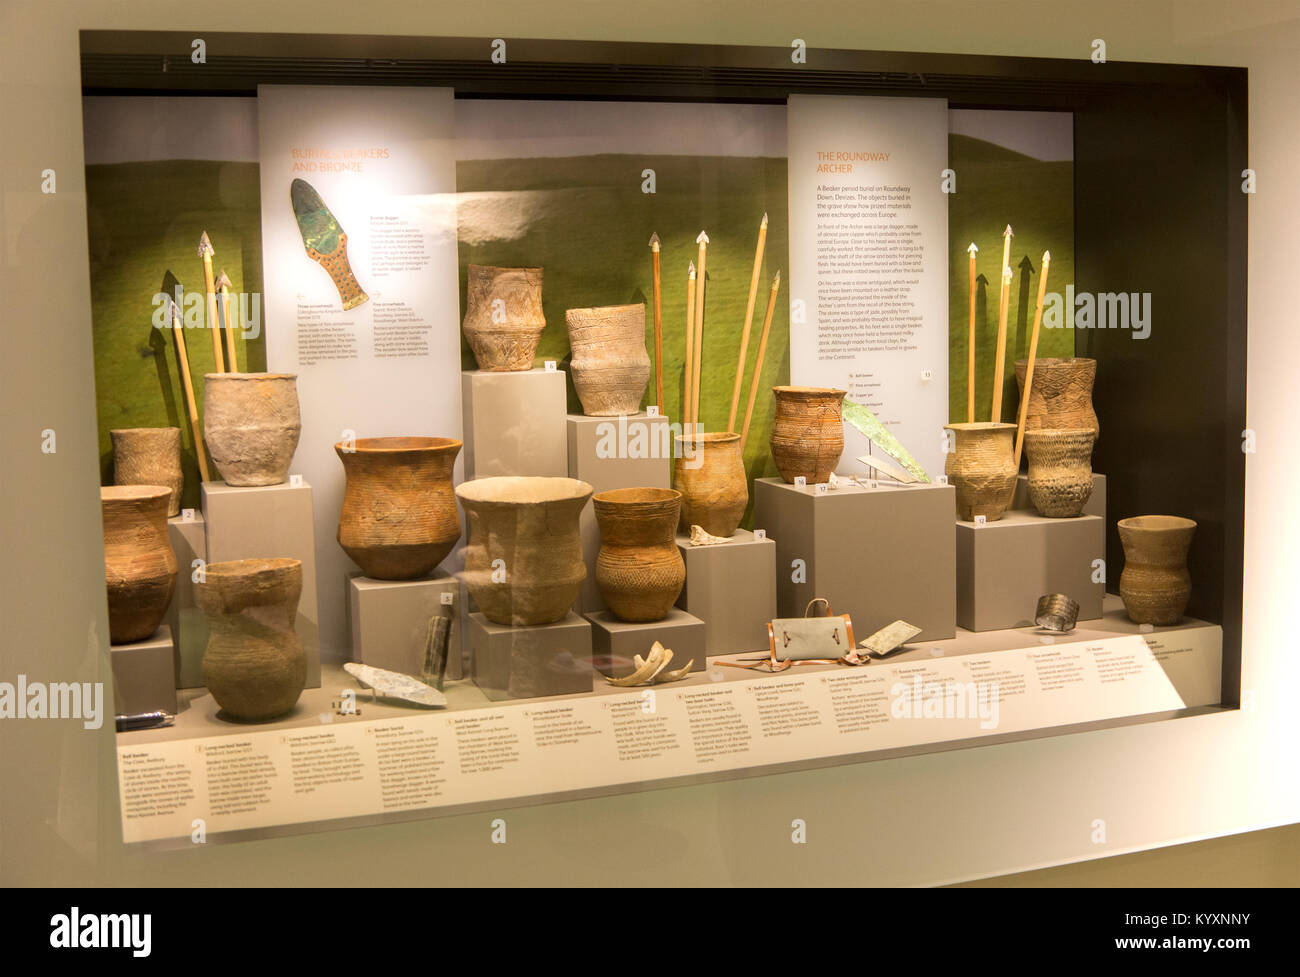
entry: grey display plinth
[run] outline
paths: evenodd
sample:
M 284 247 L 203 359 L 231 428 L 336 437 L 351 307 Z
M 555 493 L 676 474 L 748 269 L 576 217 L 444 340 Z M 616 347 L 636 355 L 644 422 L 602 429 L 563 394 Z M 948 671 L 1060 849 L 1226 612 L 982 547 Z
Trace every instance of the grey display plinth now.
M 204 483 L 202 487 L 203 511 L 206 524 L 206 561 L 210 563 L 248 559 L 296 558 L 302 561 L 303 585 L 295 627 L 307 657 L 308 667 L 305 688 L 315 688 L 320 686 L 319 623 L 313 521 L 312 489 L 304 479 L 297 485 L 287 482 L 272 486 L 232 487 L 220 481 Z
M 859 639 L 900 618 L 923 630 L 914 640 L 923 641 L 953 638 L 957 619 L 956 552 L 951 528 L 955 509 L 955 489 L 949 485 L 895 486 L 883 483 L 873 489 L 842 481 L 837 489 L 819 492 L 816 486 L 798 487 L 770 477 L 755 482 L 755 526 L 763 528 L 776 544 L 778 610 L 781 617 L 802 617 L 809 600 L 827 598 L 835 614 L 849 614 Z
M 469 614 L 468 635 L 472 657 L 473 681 L 489 699 L 495 700 L 572 694 L 593 691 L 594 674 L 591 664 L 592 628 L 589 622 L 571 612 L 562 620 L 552 624 L 527 627 L 510 627 L 489 622 L 481 612 Z
M 768 649 L 767 625 L 777 614 L 777 548 L 771 538 L 758 538 L 750 531 L 739 528 L 728 543 L 705 546 L 692 546 L 687 535 L 679 534 L 676 542 L 686 564 L 686 583 L 676 605 L 705 623 L 705 653 L 710 657 Z
M 448 646 L 447 680 L 463 679 L 460 610 L 464 600 L 460 582 L 451 576 L 402 581 L 377 580 L 363 576 L 353 576 L 348 583 L 353 658 L 362 663 L 417 677 L 423 672 L 426 643 L 431 619 L 440 613 L 444 594 L 451 594 L 454 603 Z
M 563 420 L 567 411 L 565 372 L 534 369 L 517 372 L 462 371 L 463 463 L 466 480 L 494 476 L 564 476 L 569 472 Z
M 195 559 L 206 560 L 206 527 L 202 513 L 195 510 L 187 520 L 184 509 L 181 515 L 168 519 L 169 536 L 178 564 L 176 585 L 167 614 L 167 621 L 173 637 L 175 689 L 202 687 L 201 661 L 209 638 L 206 620 L 195 602 L 193 580 Z
M 633 415 L 612 417 L 590 417 L 572 414 L 567 416 L 568 475 L 591 484 L 595 492 L 634 487 L 671 488 L 672 447 L 671 431 L 666 417 L 648 417 L 644 412 Z M 579 518 L 584 557 L 588 573 L 577 605 L 584 613 L 606 609 L 595 582 L 596 559 L 599 548 L 599 530 L 592 505 L 587 505 Z
M 1093 473 L 1093 491 L 1085 505 L 1083 511 L 1083 515 L 1094 515 L 1104 520 L 1106 516 L 1106 475 Z M 1027 484 L 1027 475 L 1023 474 L 1019 476 L 1013 498 L 1012 509 L 1034 511 L 1034 508 L 1029 498 Z
M 172 632 L 168 624 L 163 623 L 152 637 L 139 642 L 111 645 L 110 651 L 114 690 L 114 711 L 116 715 L 129 715 L 161 710 L 174 715 L 177 711 L 177 703 Z
M 962 628 L 975 632 L 1032 626 L 1038 597 L 1050 593 L 1062 593 L 1074 599 L 1080 606 L 1078 621 L 1083 622 L 1101 617 L 1105 586 L 1101 570 L 1105 556 L 1105 521 L 1091 514 L 1069 519 L 1046 518 L 1025 510 L 1009 510 L 1000 520 L 979 525 L 972 522 L 956 521 L 957 569 L 957 622 Z
M 595 668 L 603 674 L 617 678 L 630 674 L 634 669 L 634 655 L 646 657 L 656 640 L 672 651 L 674 656 L 667 670 L 680 669 L 693 659 L 692 672 L 706 669 L 706 627 L 701 619 L 674 607 L 665 619 L 656 622 L 636 623 L 620 621 L 606 610 L 586 615 L 592 626 L 592 649 Z

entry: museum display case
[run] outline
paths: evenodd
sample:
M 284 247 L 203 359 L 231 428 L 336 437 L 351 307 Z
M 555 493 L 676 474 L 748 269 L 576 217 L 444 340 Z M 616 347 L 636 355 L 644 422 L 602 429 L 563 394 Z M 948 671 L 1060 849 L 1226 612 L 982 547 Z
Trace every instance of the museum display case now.
M 94 351 L 106 541 L 112 618 L 149 623 L 112 633 L 122 837 L 128 844 L 183 847 L 200 817 L 211 841 L 387 822 L 914 755 L 1232 711 L 1240 708 L 1243 590 L 1246 201 L 1229 179 L 1245 167 L 1244 69 L 1115 63 L 1099 78 L 1085 61 L 828 51 L 809 65 L 778 49 L 538 41 L 454 39 L 210 33 L 202 65 L 179 33 L 90 31 L 81 34 Z M 181 126 L 201 109 L 208 131 Z

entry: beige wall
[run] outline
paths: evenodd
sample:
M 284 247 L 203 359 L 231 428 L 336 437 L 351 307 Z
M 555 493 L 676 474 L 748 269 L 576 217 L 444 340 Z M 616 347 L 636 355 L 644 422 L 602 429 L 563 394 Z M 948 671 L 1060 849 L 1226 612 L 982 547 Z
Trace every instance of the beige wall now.
M 962 884 L 961 887 L 1021 887 L 1082 888 L 1163 887 L 1180 888 L 1215 887 L 1300 887 L 1300 826 L 1290 826 L 1213 839 L 1207 841 L 1087 861 L 1030 872 L 1016 873 Z
M 234 884 L 289 883 L 765 883 L 932 884 L 1008 873 L 1300 821 L 1295 744 L 1300 743 L 1300 711 L 1292 707 L 1299 670 L 1291 625 L 1300 518 L 1293 500 L 1293 408 L 1298 372 L 1294 261 L 1300 249 L 1295 163 L 1300 157 L 1300 25 L 1296 2 L 1010 3 L 685 2 L 455 3 L 227 0 L 220 4 L 9 0 L 0 7 L 0 251 L 0 321 L 3 334 L 0 441 L 1 678 L 105 679 L 106 615 L 102 588 L 78 75 L 78 29 L 153 29 L 557 37 L 786 46 L 794 36 L 824 46 L 1085 58 L 1093 38 L 1105 38 L 1112 59 L 1242 64 L 1251 68 L 1250 158 L 1261 187 L 1250 214 L 1250 422 L 1259 434 L 1259 453 L 1248 460 L 1245 689 L 1252 707 L 1236 713 L 886 762 L 510 811 L 507 846 L 488 845 L 488 816 L 470 816 L 157 855 L 125 854 L 118 843 L 111 734 L 53 721 L 0 724 L 0 883 Z M 1083 880 L 1122 866 L 1111 884 L 1164 880 L 1149 868 L 1210 882 L 1222 852 L 1262 851 L 1248 882 L 1296 881 L 1271 870 L 1296 851 L 1293 830 L 1254 835 L 1056 871 L 1046 878 Z M 788 843 L 792 818 L 809 823 L 808 845 Z M 57 171 L 57 194 L 38 192 L 45 168 Z M 622 854 L 629 838 L 639 838 L 654 858 Z M 57 431 L 57 453 L 38 450 L 44 429 Z M 1107 841 L 1095 843 L 1090 826 L 1106 821 Z

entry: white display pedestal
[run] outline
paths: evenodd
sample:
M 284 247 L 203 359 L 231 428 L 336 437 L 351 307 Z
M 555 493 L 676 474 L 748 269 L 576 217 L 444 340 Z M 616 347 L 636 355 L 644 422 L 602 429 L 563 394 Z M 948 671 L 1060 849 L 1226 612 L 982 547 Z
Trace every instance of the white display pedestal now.
M 674 607 L 665 619 L 654 622 L 636 623 L 620 621 L 607 610 L 585 615 L 592 625 L 592 650 L 594 667 L 603 674 L 616 678 L 625 676 L 634 671 L 634 655 L 647 657 L 655 640 L 674 653 L 667 670 L 678 670 L 693 660 L 692 673 L 706 669 L 706 626 L 700 619 Z
M 566 374 L 557 370 L 535 369 L 517 372 L 462 371 L 463 459 L 465 480 L 494 476 L 565 476 L 568 472 L 567 448 L 563 421 L 567 412 Z
M 110 656 L 114 687 L 114 715 L 129 715 L 158 711 L 176 714 L 177 702 L 172 631 L 167 623 L 163 623 L 151 637 L 139 642 L 110 645 Z
M 358 575 L 348 580 L 349 606 L 353 659 L 359 662 L 419 678 L 423 670 L 426 644 L 430 620 L 441 612 L 444 594 L 449 594 L 454 603 L 448 645 L 446 680 L 457 680 L 466 676 L 463 669 L 461 611 L 464 598 L 460 582 L 453 577 L 447 576 L 401 581 L 378 580 Z
M 953 637 L 957 618 L 956 553 L 951 529 L 956 493 L 951 485 L 927 484 L 904 486 L 878 482 L 878 488 L 864 488 L 844 479 L 835 490 L 819 491 L 816 486 L 797 487 L 770 477 L 755 482 L 755 526 L 763 528 L 776 543 L 776 574 L 779 616 L 802 617 L 809 600 L 827 598 L 835 614 L 849 614 L 859 640 L 900 618 L 922 629 L 915 641 L 940 640 Z
M 957 575 L 957 624 L 970 631 L 979 632 L 1032 626 L 1038 598 L 1049 593 L 1063 593 L 1079 603 L 1078 622 L 1100 618 L 1105 591 L 1104 564 L 1105 554 L 1105 521 L 1096 514 L 1067 519 L 1043 517 L 1027 510 L 1009 510 L 997 521 L 980 524 L 956 521 Z
M 671 488 L 672 448 L 671 431 L 666 417 L 649 417 L 643 412 L 621 417 L 591 417 L 571 414 L 567 416 L 567 474 L 593 485 L 593 494 L 613 489 L 637 487 Z M 596 561 L 600 540 L 594 505 L 588 504 L 580 515 L 580 527 L 584 557 L 588 572 L 577 606 L 582 611 L 588 613 L 606 609 L 595 581 Z
M 686 583 L 676 605 L 705 623 L 705 646 L 708 657 L 768 649 L 768 624 L 777 614 L 777 550 L 772 538 L 758 538 L 750 531 L 738 529 L 728 543 L 703 546 L 691 546 L 688 535 L 678 534 L 677 544 L 686 565 Z
M 593 691 L 592 646 L 592 628 L 590 623 L 572 612 L 557 623 L 527 627 L 504 626 L 488 621 L 480 611 L 469 614 L 468 636 L 472 655 L 474 684 L 491 700 L 543 697 Z
M 303 479 L 297 486 L 289 482 L 263 487 L 231 487 L 220 481 L 204 483 L 202 487 L 203 511 L 206 524 L 206 563 L 248 559 L 294 558 L 302 561 L 303 587 L 299 602 L 296 629 L 306 654 L 308 667 L 305 688 L 316 688 L 320 683 L 319 622 L 311 488 Z
M 180 515 L 168 519 L 169 537 L 178 565 L 176 585 L 166 618 L 173 638 L 175 689 L 202 687 L 201 661 L 208 641 L 208 630 L 205 618 L 195 602 L 193 579 L 195 559 L 206 560 L 206 526 L 202 512 L 197 510 L 183 510 Z M 186 512 L 192 516 L 187 519 Z

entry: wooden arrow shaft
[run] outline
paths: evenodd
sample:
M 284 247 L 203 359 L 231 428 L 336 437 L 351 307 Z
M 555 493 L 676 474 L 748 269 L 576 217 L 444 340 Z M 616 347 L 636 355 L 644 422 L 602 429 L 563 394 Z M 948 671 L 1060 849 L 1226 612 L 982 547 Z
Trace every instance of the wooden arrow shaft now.
M 976 278 L 977 274 L 975 253 L 971 252 L 969 266 L 969 315 L 968 338 L 968 377 L 967 418 L 968 422 L 975 422 L 975 398 L 976 326 Z
M 991 405 L 991 421 L 1000 422 L 1002 417 L 1007 318 L 1009 313 L 1009 283 L 1005 273 L 1009 268 L 1011 234 L 1009 230 L 1003 233 L 1004 243 L 1001 266 L 999 268 L 999 281 L 1000 287 L 998 317 L 999 322 L 994 369 L 994 381 Z
M 1005 357 L 1007 337 L 1007 322 L 1010 284 L 1007 276 L 1003 274 L 1000 291 L 999 306 L 999 319 L 996 345 L 990 419 L 995 422 L 1000 422 L 1002 417 Z
M 234 341 L 234 329 L 231 316 L 230 293 L 224 286 L 221 291 L 225 329 L 225 333 L 228 367 L 230 372 L 238 372 Z
M 207 320 L 212 339 L 215 372 L 226 372 L 222 350 L 220 332 L 217 313 L 215 282 L 212 263 L 210 255 L 204 253 L 203 260 L 206 289 L 207 311 Z
M 683 420 L 683 433 L 689 433 L 691 417 L 694 335 L 694 313 L 696 286 L 696 278 L 688 278 L 686 333 L 684 364 L 682 416 Z
M 697 429 L 699 424 L 700 386 L 701 380 L 706 282 L 706 269 L 707 249 L 705 244 L 701 242 L 698 250 L 697 277 L 695 297 L 695 332 L 691 418 Z
M 661 271 L 660 251 L 652 249 L 652 278 L 653 320 L 655 359 L 655 384 L 656 402 L 662 415 L 666 413 L 663 391 L 663 357 L 662 324 Z
M 741 454 L 743 459 L 760 377 L 764 359 L 779 287 L 779 278 L 774 280 L 770 292 L 749 391 L 746 413 L 741 434 Z
M 199 422 L 196 401 L 189 366 L 184 330 L 179 317 L 173 316 L 173 328 L 177 351 L 178 366 L 182 379 L 201 478 L 204 482 L 211 481 L 206 457 L 205 447 Z
M 1031 394 L 1036 356 L 1044 305 L 1046 284 L 1051 257 L 1045 253 L 1041 266 L 1037 301 L 1028 354 L 1024 387 L 1020 405 L 1014 455 L 1017 472 L 1020 464 L 1028 408 Z
M 702 277 L 697 281 L 696 290 L 696 307 L 695 338 L 692 389 L 692 406 L 691 411 L 692 421 L 698 430 L 700 419 L 700 403 L 701 395 L 703 338 L 704 330 L 703 301 L 706 283 Z
M 734 431 L 736 422 L 752 322 L 758 289 L 767 231 L 767 226 L 764 222 L 760 227 L 747 302 L 744 325 L 733 386 L 733 393 L 726 431 Z

